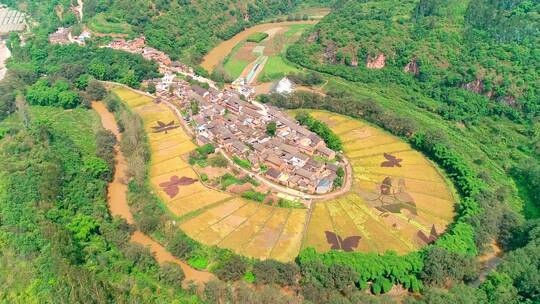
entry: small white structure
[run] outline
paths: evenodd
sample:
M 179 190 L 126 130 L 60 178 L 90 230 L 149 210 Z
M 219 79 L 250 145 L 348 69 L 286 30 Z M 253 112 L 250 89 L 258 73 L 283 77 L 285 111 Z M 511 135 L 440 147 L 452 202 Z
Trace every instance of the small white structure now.
M 172 83 L 174 79 L 175 75 L 173 74 L 168 73 L 164 75 L 159 83 L 157 83 L 156 88 L 163 91 L 168 90 Z
M 247 98 L 248 98 L 255 93 L 255 89 L 252 87 L 245 85 L 241 85 L 243 86 L 238 87 L 238 92 Z
M 75 37 L 75 41 L 76 40 L 78 44 L 83 45 L 84 45 L 86 40 L 91 38 L 91 33 L 87 31 L 82 31 L 82 32 L 79 36 Z
M 293 92 L 294 90 L 294 85 L 287 77 L 283 77 L 278 83 L 275 89 L 276 94 L 277 93 L 284 94 L 288 94 Z

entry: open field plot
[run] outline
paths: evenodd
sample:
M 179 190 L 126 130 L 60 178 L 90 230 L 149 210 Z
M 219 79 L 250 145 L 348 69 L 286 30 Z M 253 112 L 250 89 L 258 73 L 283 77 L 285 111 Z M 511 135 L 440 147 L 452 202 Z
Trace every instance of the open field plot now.
M 99 13 L 92 18 L 88 23 L 88 27 L 94 32 L 105 34 L 132 34 L 133 32 L 130 25 L 115 18 L 111 16 L 106 16 L 102 13 Z
M 300 249 L 308 210 L 302 209 L 295 209 L 277 208 L 262 204 L 250 202 L 239 198 L 236 198 L 210 208 L 198 216 L 182 224 L 182 229 L 193 238 L 205 244 L 228 248 L 242 255 L 264 259 L 271 257 L 285 262 L 293 260 L 297 255 Z
M 197 237 L 203 231 L 213 225 L 217 223 L 221 220 L 237 210 L 246 204 L 246 202 L 242 200 L 231 199 L 220 204 L 203 212 L 196 217 L 193 218 L 182 223 L 180 227 L 188 234 L 193 237 Z
M 210 51 L 203 59 L 201 66 L 208 71 L 212 72 L 217 65 L 224 60 L 239 43 L 246 40 L 251 34 L 259 32 L 266 32 L 270 31 L 275 28 L 289 26 L 295 24 L 307 24 L 314 25 L 317 21 L 288 21 L 284 22 L 268 23 L 256 25 L 245 30 L 239 33 L 232 38 L 219 44 L 219 45 Z
M 246 244 L 250 242 L 253 236 L 260 231 L 271 217 L 275 209 L 266 205 L 261 204 L 258 212 L 251 216 L 233 231 L 222 240 L 220 241 L 219 245 L 223 247 L 231 249 L 237 252 L 241 252 L 244 248 Z
M 306 230 L 304 245 L 306 247 L 312 247 L 321 252 L 328 251 L 330 248 L 325 236 L 324 231 L 335 231 L 332 220 L 329 215 L 327 209 L 323 203 L 316 203 L 312 212 L 311 217 L 307 231 Z
M 270 256 L 272 249 L 278 240 L 285 226 L 291 211 L 291 209 L 279 208 L 274 211 L 272 216 L 265 224 L 252 238 L 249 243 L 246 244 L 242 252 L 246 255 L 255 257 L 264 258 Z
M 258 77 L 258 82 L 269 82 L 277 80 L 291 73 L 297 73 L 301 71 L 295 67 L 290 65 L 284 61 L 281 55 L 275 55 L 269 57 L 263 69 L 260 73 Z
M 441 172 L 433 163 L 400 139 L 367 124 L 347 117 L 322 111 L 311 111 L 314 117 L 328 124 L 332 130 L 340 136 L 344 143 L 344 150 L 353 170 L 353 185 L 350 193 L 342 197 L 324 202 L 319 202 L 314 209 L 304 243 L 304 247 L 311 246 L 319 250 L 326 250 L 330 245 L 325 236 L 325 231 L 332 227 L 333 231 L 344 239 L 352 235 L 357 235 L 361 237 L 359 244 L 354 250 L 383 252 L 387 250 L 393 250 L 399 253 L 404 253 L 417 249 L 424 245 L 418 237 L 419 232 L 428 234 L 433 225 L 439 234 L 444 231 L 454 216 L 455 193 Z
M 176 117 L 166 105 L 153 103 L 151 98 L 126 88 L 117 88 L 113 91 L 136 113 L 140 116 L 149 139 L 151 153 L 150 168 L 150 183 L 157 194 L 169 209 L 178 217 L 230 198 L 229 194 L 208 188 L 199 182 L 198 176 L 188 163 L 182 159 L 182 156 L 195 149 L 196 145 L 191 142 L 190 138 L 180 127 L 166 132 L 155 133 L 153 127 L 157 125 L 157 120 L 167 123 L 171 121 L 178 123 Z
M 285 262 L 291 260 L 291 257 L 295 257 L 298 253 L 300 249 L 305 225 L 307 218 L 307 214 L 306 210 L 298 209 L 291 209 L 290 214 L 287 220 L 279 238 L 270 255 L 270 258 Z
M 248 43 L 249 42 L 259 43 L 265 39 L 270 35 L 266 33 L 257 32 L 250 35 L 247 39 Z
M 239 76 L 249 63 L 256 59 L 258 57 L 253 52 L 256 45 L 255 43 L 250 43 L 242 42 L 238 44 L 224 60 L 223 67 L 226 73 L 235 80 Z

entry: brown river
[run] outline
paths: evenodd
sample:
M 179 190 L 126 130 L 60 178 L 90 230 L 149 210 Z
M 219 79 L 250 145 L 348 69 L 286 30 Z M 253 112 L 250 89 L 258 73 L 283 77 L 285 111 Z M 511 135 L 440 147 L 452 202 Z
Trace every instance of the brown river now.
M 115 147 L 115 157 L 116 163 L 113 181 L 108 186 L 108 195 L 107 199 L 110 212 L 114 216 L 118 216 L 124 218 L 130 225 L 135 223 L 127 201 L 127 179 L 125 173 L 127 169 L 127 164 L 118 144 Z M 156 259 L 159 263 L 172 262 L 179 264 L 185 273 L 185 278 L 184 283 L 191 281 L 202 284 L 207 282 L 214 278 L 214 275 L 208 272 L 199 271 L 194 269 L 179 259 L 175 257 L 160 244 L 147 235 L 139 231 L 135 231 L 132 236 L 131 241 L 144 245 L 150 248 Z M 114 115 L 108 111 L 102 102 L 93 102 L 92 107 L 100 116 L 103 127 L 113 133 L 116 137 L 119 142 L 121 137 Z

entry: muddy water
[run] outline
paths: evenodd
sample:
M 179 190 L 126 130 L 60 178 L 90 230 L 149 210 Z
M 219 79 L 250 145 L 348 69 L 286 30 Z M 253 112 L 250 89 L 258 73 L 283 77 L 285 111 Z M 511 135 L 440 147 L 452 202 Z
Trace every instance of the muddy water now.
M 114 216 L 119 216 L 125 219 L 130 224 L 134 224 L 134 220 L 127 203 L 127 196 L 126 198 L 127 189 L 125 173 L 127 169 L 127 164 L 123 155 L 119 149 L 119 145 L 115 145 L 115 158 L 116 162 L 113 180 L 108 186 L 108 200 L 110 212 Z M 116 121 L 112 113 L 107 110 L 103 103 L 98 103 L 96 102 L 92 104 L 93 109 L 100 115 L 103 127 L 113 133 L 116 137 L 119 142 L 121 137 Z
M 108 203 L 110 212 L 114 216 L 119 216 L 125 219 L 129 224 L 134 224 L 133 216 L 130 211 L 126 196 L 127 192 L 126 177 L 127 163 L 117 144 L 115 147 L 115 158 L 116 162 L 114 178 L 108 187 Z M 192 281 L 199 283 L 204 283 L 214 278 L 212 274 L 207 272 L 197 271 L 182 261 L 175 257 L 161 245 L 145 234 L 139 231 L 135 231 L 130 241 L 148 246 L 159 263 L 172 262 L 179 264 L 185 273 L 185 283 Z M 120 142 L 121 136 L 114 115 L 107 110 L 103 103 L 99 102 L 93 102 L 92 107 L 98 114 L 101 118 L 101 121 L 104 128 L 112 132 Z
M 289 21 L 291 22 L 268 23 L 257 25 L 247 29 L 239 33 L 232 38 L 228 40 L 223 42 L 209 52 L 203 59 L 201 66 L 209 72 L 213 71 L 214 67 L 224 59 L 238 43 L 245 39 L 250 35 L 257 32 L 265 32 L 277 28 L 291 25 L 296 24 L 315 24 L 319 21 Z
M 491 244 L 491 249 L 486 253 L 478 258 L 478 262 L 480 263 L 480 273 L 478 279 L 471 284 L 477 287 L 486 280 L 490 272 L 496 269 L 498 265 L 502 262 L 502 258 L 503 252 L 501 248 L 493 241 Z

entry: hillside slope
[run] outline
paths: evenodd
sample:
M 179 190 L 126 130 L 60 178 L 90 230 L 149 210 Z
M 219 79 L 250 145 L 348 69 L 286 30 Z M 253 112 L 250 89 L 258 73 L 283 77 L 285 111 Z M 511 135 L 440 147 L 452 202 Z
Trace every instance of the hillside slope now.
M 539 1 L 514 0 L 510 1 L 424 0 L 397 1 L 393 0 L 367 1 L 342 1 L 336 10 L 324 18 L 314 30 L 288 52 L 289 59 L 307 67 L 339 76 L 354 81 L 373 83 L 395 83 L 421 90 L 428 96 L 442 102 L 433 110 L 447 119 L 474 123 L 481 116 L 504 115 L 515 121 L 536 116 L 540 114 L 540 83 L 537 75 L 540 65 L 540 53 L 537 48 L 540 38 Z
M 234 1 L 230 0 L 222 1 L 213 0 L 207 1 L 160 1 L 138 0 L 134 1 L 116 0 L 90 0 L 85 2 L 85 16 L 92 19 L 104 16 L 108 22 L 125 23 L 132 32 L 145 35 L 150 45 L 168 53 L 173 57 L 181 58 L 189 62 L 198 63 L 204 55 L 221 40 L 227 40 L 245 28 L 269 18 L 278 15 L 286 14 L 300 5 L 302 1 L 296 0 L 280 1 L 264 0 Z

